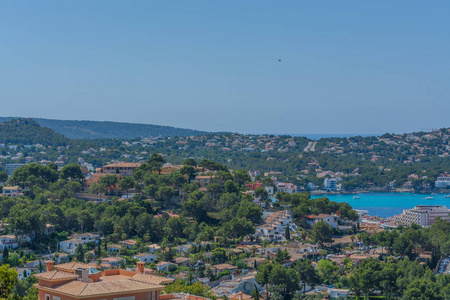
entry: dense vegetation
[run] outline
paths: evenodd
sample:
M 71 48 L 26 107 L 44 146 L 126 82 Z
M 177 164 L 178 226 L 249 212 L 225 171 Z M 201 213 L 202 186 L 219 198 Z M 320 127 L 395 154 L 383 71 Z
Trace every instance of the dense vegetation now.
M 0 141 L 12 144 L 32 145 L 37 144 L 53 146 L 63 146 L 68 143 L 69 139 L 58 133 L 46 127 L 41 127 L 36 121 L 29 119 L 14 119 L 8 122 L 0 123 Z
M 36 122 L 42 126 L 48 127 L 56 132 L 65 136 L 71 139 L 129 139 L 141 137 L 160 136 L 190 136 L 204 134 L 204 131 L 200 131 L 167 126 L 153 125 L 131 123 L 96 121 L 55 120 L 53 119 L 31 118 Z M 0 117 L 0 122 L 9 121 L 16 118 L 4 117 Z

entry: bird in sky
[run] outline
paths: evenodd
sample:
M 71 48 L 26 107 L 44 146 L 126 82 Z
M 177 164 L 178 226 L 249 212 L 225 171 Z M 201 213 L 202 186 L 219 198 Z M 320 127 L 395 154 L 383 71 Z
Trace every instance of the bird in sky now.
M 278 59 L 279 62 L 281 62 L 281 59 Z

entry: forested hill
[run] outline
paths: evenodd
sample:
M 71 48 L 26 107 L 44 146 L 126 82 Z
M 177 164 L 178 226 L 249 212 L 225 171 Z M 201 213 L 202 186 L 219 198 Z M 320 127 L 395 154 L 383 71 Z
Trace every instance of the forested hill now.
M 31 118 L 41 125 L 49 128 L 71 139 L 99 139 L 108 138 L 129 139 L 142 137 L 171 136 L 192 136 L 207 133 L 202 131 L 165 126 L 130 123 L 101 121 L 84 121 L 60 120 L 37 118 Z M 9 121 L 13 119 L 19 119 L 12 117 L 0 117 L 0 122 Z
M 66 144 L 69 140 L 68 138 L 59 133 L 57 133 L 51 129 L 43 126 L 31 119 L 14 119 L 0 124 L 0 143 L 6 143 L 27 145 L 36 144 L 41 144 L 45 146 L 61 146 Z

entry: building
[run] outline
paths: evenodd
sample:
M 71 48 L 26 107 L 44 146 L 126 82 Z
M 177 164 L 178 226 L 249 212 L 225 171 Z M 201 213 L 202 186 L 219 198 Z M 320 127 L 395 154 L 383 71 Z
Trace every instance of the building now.
M 98 243 L 100 240 L 100 236 L 96 234 L 86 233 L 82 233 L 84 234 L 79 234 L 68 240 L 62 241 L 59 244 L 59 251 L 68 253 L 73 254 L 78 246 L 80 244 L 84 245 L 82 244 L 89 242 L 93 242 Z
M 286 227 L 290 226 L 289 227 L 291 234 L 296 231 L 297 231 L 297 227 L 293 221 L 293 216 L 292 212 L 288 211 L 279 211 L 269 215 L 265 220 L 264 224 L 256 227 L 254 237 L 262 240 L 275 241 L 286 241 L 285 237 L 285 233 Z
M 338 217 L 333 215 L 325 214 L 321 214 L 317 215 L 308 215 L 307 218 L 307 222 L 311 225 L 319 221 L 323 221 L 330 225 L 330 226 L 334 228 L 338 228 Z
M 120 266 L 122 262 L 125 262 L 125 259 L 117 256 L 118 257 L 109 257 L 103 258 L 101 259 L 101 263 L 107 265 L 114 267 L 116 267 Z
M 16 249 L 19 247 L 19 243 L 18 238 L 14 235 L 1 235 L 0 238 L 0 250 L 3 250 L 4 248 L 11 249 Z
M 335 299 L 348 299 L 350 292 L 348 289 L 343 289 L 329 288 L 329 290 L 330 298 Z
M 127 176 L 131 176 L 133 175 L 133 171 L 143 164 L 139 163 L 135 163 L 117 162 L 119 163 L 114 163 L 106 165 L 102 167 L 102 171 L 104 174 L 115 175 Z
M 8 176 L 12 176 L 13 173 L 15 169 L 19 168 L 23 166 L 24 166 L 24 164 L 20 164 L 18 163 L 16 164 L 7 164 L 5 165 L 7 174 Z
M 450 210 L 446 206 L 434 205 L 418 205 L 411 209 L 403 210 L 403 213 L 390 218 L 390 219 L 398 222 L 405 225 L 410 225 L 414 223 L 421 226 L 429 226 L 435 223 L 438 217 L 444 220 L 450 221 Z
M 160 292 L 166 287 L 163 285 L 174 281 L 164 277 L 144 273 L 144 263 L 138 261 L 138 271 L 132 271 L 120 269 L 106 270 L 103 272 L 98 271 L 89 264 L 74 262 L 58 265 L 54 267 L 52 261 L 47 261 L 47 272 L 33 275 L 38 279 L 38 283 L 35 285 L 38 290 L 38 300 L 75 300 L 79 299 L 92 300 L 160 300 Z
M 439 176 L 435 182 L 435 187 L 438 188 L 445 188 L 450 187 L 450 175 L 446 173 L 444 173 Z
M 5 186 L 7 187 L 3 187 L 2 196 L 11 197 L 16 197 L 21 196 L 23 195 L 22 190 L 22 188 L 18 186 Z
M 205 187 L 207 186 L 211 183 L 213 176 L 201 175 L 197 175 L 193 181 L 193 183 L 197 184 L 201 187 Z
M 250 190 L 254 191 L 258 188 L 260 188 L 264 185 L 260 182 L 254 182 L 256 183 L 245 184 L 246 188 Z
M 335 178 L 325 178 L 324 181 L 324 189 L 328 191 L 337 191 L 337 186 L 338 180 Z
M 283 192 L 291 194 L 295 193 L 297 190 L 297 186 L 291 183 L 285 183 L 279 182 L 281 183 L 277 183 L 276 188 L 277 186 L 277 192 Z
M 141 254 L 137 254 L 132 258 L 137 259 L 145 263 L 152 263 L 156 261 L 157 260 L 157 256 L 155 254 L 145 253 L 139 253 Z

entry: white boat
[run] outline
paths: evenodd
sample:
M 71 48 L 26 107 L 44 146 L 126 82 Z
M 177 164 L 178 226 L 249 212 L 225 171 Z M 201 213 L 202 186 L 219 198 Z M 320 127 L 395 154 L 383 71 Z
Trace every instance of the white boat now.
M 354 196 L 353 199 L 360 199 L 360 197 L 356 196 Z
M 444 198 L 450 198 L 450 195 L 444 195 Z
M 429 197 L 425 197 L 425 200 L 433 200 L 434 198 L 435 197 L 427 196 Z

